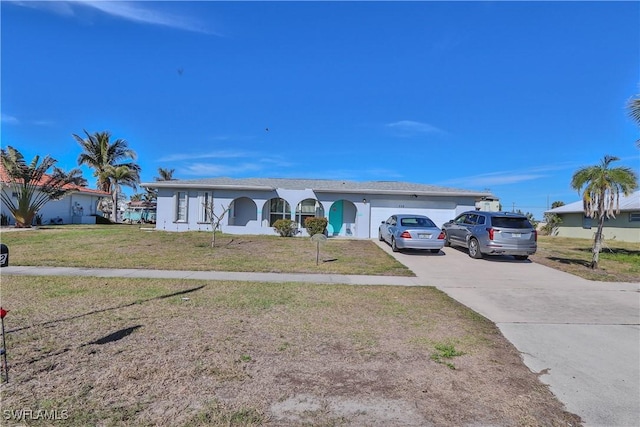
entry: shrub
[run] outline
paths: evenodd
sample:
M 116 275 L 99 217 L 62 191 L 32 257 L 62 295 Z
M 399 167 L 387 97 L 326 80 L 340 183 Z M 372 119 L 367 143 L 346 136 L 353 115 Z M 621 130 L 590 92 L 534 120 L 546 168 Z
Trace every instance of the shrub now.
M 297 225 L 295 221 L 288 219 L 278 219 L 273 225 L 274 230 L 279 233 L 281 237 L 290 237 L 294 236 L 297 232 Z
M 328 222 L 327 218 L 321 217 L 307 217 L 304 222 L 304 225 L 310 237 L 316 234 L 324 234 Z

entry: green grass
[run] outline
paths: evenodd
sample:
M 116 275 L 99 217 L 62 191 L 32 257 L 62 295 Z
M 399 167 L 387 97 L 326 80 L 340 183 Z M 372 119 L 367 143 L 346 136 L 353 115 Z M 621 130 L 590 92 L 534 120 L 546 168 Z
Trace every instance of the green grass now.
M 598 269 L 594 270 L 589 267 L 592 259 L 592 249 L 593 241 L 589 239 L 570 238 L 546 236 L 540 236 L 538 240 L 538 252 L 530 258 L 535 262 L 591 280 L 615 282 L 640 282 L 640 244 L 636 243 L 616 241 L 605 241 L 606 246 L 602 250 L 599 256 L 599 264 Z
M 310 372 L 321 372 L 327 364 L 346 363 L 345 371 L 350 372 L 378 358 L 391 358 L 395 367 L 404 373 L 403 358 L 407 358 L 421 370 L 429 356 L 426 347 L 414 344 L 416 337 L 426 337 L 432 342 L 460 342 L 471 327 L 474 336 L 486 336 L 488 340 L 502 340 L 493 323 L 472 321 L 466 313 L 470 310 L 431 287 L 357 287 L 344 285 L 272 284 L 267 283 L 80 277 L 7 276 L 2 277 L 3 303 L 11 305 L 8 341 L 14 388 L 3 394 L 5 404 L 15 408 L 21 401 L 38 408 L 67 409 L 70 416 L 65 425 L 92 425 L 100 421 L 112 425 L 151 425 L 160 419 L 153 409 L 155 404 L 168 405 L 186 415 L 177 425 L 263 425 L 262 398 L 256 397 L 249 406 L 243 404 L 244 384 L 253 381 L 253 377 L 282 365 L 278 378 L 286 378 L 290 371 L 314 364 Z M 223 385 L 238 389 L 237 404 L 205 403 L 199 387 L 206 387 L 209 393 Z M 479 357 L 492 351 L 492 346 L 486 342 L 480 345 L 466 344 L 467 351 Z M 125 394 L 112 396 L 114 384 L 132 390 L 137 399 Z M 30 395 L 32 387 L 43 381 L 50 384 L 35 396 Z M 199 410 L 189 402 L 200 402 L 206 406 Z M 389 309 L 389 301 L 403 310 Z M 110 395 L 108 408 L 101 404 Z M 46 401 L 32 400 L 47 395 Z M 119 335 L 124 329 L 132 332 Z
M 298 237 L 217 235 L 215 247 L 211 247 L 211 232 L 144 232 L 136 225 L 73 226 L 69 225 L 1 233 L 0 238 L 10 249 L 10 265 L 21 265 L 116 268 L 167 269 L 176 270 L 313 273 L 384 275 L 409 276 L 414 274 L 389 255 L 379 249 L 373 241 L 365 240 L 330 239 L 321 248 L 320 256 L 321 262 L 316 265 L 316 244 L 308 238 Z

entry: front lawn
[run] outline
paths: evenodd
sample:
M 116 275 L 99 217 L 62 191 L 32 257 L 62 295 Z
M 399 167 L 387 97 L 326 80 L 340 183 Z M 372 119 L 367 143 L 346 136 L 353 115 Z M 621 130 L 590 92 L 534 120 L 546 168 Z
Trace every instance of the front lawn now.
M 417 426 L 430 425 L 555 426 L 580 425 L 579 417 L 564 412 L 560 403 L 522 362 L 520 355 L 492 323 L 431 287 L 360 286 L 70 277 L 34 277 L 2 275 L 2 306 L 11 310 L 5 319 L 10 379 L 0 390 L 5 425 L 124 426 Z M 58 417 L 58 421 L 48 421 L 45 415 Z
M 591 280 L 618 282 L 640 282 L 640 244 L 620 241 L 605 241 L 605 245 L 599 256 L 599 267 L 596 271 L 589 268 L 592 257 L 592 240 L 587 239 L 541 236 L 538 239 L 538 250 L 536 254 L 530 257 L 532 261 Z
M 63 266 L 72 267 L 160 269 L 214 271 L 352 274 L 410 276 L 414 274 L 391 256 L 380 250 L 373 241 L 331 238 L 320 245 L 320 257 L 317 265 L 317 244 L 307 237 L 247 236 L 217 234 L 215 247 L 211 247 L 211 232 L 184 232 L 147 231 L 137 225 L 78 226 L 66 225 L 43 227 L 38 229 L 15 231 L 3 231 L 0 236 L 2 242 L 10 247 L 10 265 Z

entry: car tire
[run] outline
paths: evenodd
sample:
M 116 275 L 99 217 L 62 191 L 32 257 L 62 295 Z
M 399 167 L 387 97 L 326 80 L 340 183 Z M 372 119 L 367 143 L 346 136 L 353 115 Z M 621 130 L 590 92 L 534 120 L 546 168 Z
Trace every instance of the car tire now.
M 523 261 L 528 259 L 528 255 L 514 255 L 514 258 L 517 260 Z
M 379 241 L 384 241 L 384 239 L 381 232 L 379 231 L 378 237 Z
M 447 233 L 443 229 L 444 237 L 444 245 L 445 247 L 449 247 L 451 246 L 451 242 L 449 241 L 449 237 Z
M 480 251 L 478 240 L 475 238 L 470 238 L 468 245 L 468 250 L 469 256 L 475 259 L 479 259 L 482 258 L 482 254 Z
M 391 240 L 391 247 L 393 252 L 399 252 L 399 248 L 397 247 L 395 238 L 392 237 Z

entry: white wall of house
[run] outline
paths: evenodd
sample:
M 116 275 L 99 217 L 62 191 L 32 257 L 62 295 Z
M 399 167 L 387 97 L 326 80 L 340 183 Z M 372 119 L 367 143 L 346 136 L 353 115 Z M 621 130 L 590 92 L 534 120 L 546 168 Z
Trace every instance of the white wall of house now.
M 96 224 L 95 215 L 103 215 L 97 209 L 97 205 L 101 197 L 91 194 L 76 192 L 67 195 L 59 200 L 52 200 L 48 202 L 42 207 L 38 213 L 42 219 L 42 226 L 53 223 L 58 224 Z M 9 217 L 10 225 L 14 225 L 15 221 L 4 203 L 2 203 L 1 212 Z
M 603 231 L 605 241 L 617 241 L 635 242 L 640 243 L 640 211 L 636 212 L 622 212 L 614 218 L 610 218 L 605 221 Z M 582 238 L 593 239 L 597 228 L 597 219 L 585 219 L 582 213 L 565 213 L 560 215 L 563 222 L 554 230 L 554 235 L 563 237 Z
M 372 238 L 377 236 L 379 224 L 393 214 L 400 213 L 410 213 L 426 215 L 433 219 L 438 226 L 451 219 L 461 212 L 474 209 L 475 197 L 447 196 L 413 196 L 362 194 L 330 192 L 323 191 L 278 189 L 270 191 L 248 190 L 159 188 L 157 203 L 157 214 L 156 229 L 168 231 L 211 231 L 211 223 L 204 218 L 203 201 L 213 199 L 215 215 L 221 215 L 225 209 L 232 207 L 220 223 L 220 227 L 223 232 L 233 234 L 277 234 L 271 225 L 270 199 L 282 198 L 289 204 L 289 212 L 285 217 L 297 221 L 296 210 L 300 202 L 309 199 L 318 201 L 316 210 L 329 220 L 328 229 L 329 235 L 359 238 Z M 306 235 L 304 224 L 300 224 L 300 235 Z

